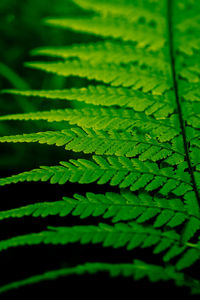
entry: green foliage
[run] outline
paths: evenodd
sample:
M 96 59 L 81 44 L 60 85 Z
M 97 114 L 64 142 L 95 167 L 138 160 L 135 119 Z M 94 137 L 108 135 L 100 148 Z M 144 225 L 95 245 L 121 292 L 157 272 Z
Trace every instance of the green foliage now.
M 175 284 L 189 287 L 192 293 L 200 293 L 198 278 L 190 278 L 188 268 L 198 263 L 200 256 L 200 241 L 198 236 L 200 229 L 200 161 L 200 141 L 199 137 L 200 121 L 199 91 L 200 73 L 199 57 L 200 41 L 198 37 L 200 4 L 196 1 L 188 0 L 165 1 L 93 0 L 73 0 L 82 10 L 83 16 L 60 18 L 46 18 L 45 23 L 51 26 L 83 33 L 87 36 L 94 35 L 97 41 L 58 47 L 43 47 L 33 50 L 32 54 L 51 58 L 51 60 L 27 62 L 26 66 L 64 77 L 78 79 L 81 85 L 62 89 L 40 90 L 5 90 L 1 93 L 29 97 L 46 99 L 55 101 L 59 99 L 66 103 L 66 108 L 6 115 L 0 117 L 1 121 L 31 121 L 45 120 L 49 122 L 60 122 L 64 124 L 61 130 L 41 131 L 0 137 L 0 143 L 38 143 L 63 147 L 72 158 L 61 161 L 59 165 L 44 166 L 0 179 L 0 186 L 27 181 L 50 181 L 50 184 L 65 184 L 70 188 L 70 183 L 87 184 L 94 183 L 105 187 L 106 192 L 100 194 L 89 192 L 85 195 L 77 194 L 52 202 L 40 202 L 0 212 L 0 220 L 30 216 L 39 218 L 54 215 L 64 217 L 70 214 L 83 218 L 100 217 L 108 222 L 95 225 L 86 225 L 51 227 L 44 231 L 11 237 L 0 241 L 0 251 L 25 245 L 82 243 L 89 244 L 101 243 L 103 247 L 125 247 L 129 250 L 137 248 L 148 248 L 162 257 L 158 265 L 147 264 L 137 260 L 132 264 L 87 263 L 69 268 L 55 270 L 1 287 L 0 292 L 25 285 L 72 274 L 95 273 L 99 271 L 106 271 L 113 275 L 133 276 L 136 280 L 147 276 L 151 281 L 166 280 L 174 280 Z M 116 192 L 109 192 L 110 186 L 115 186 Z M 167 263 L 173 259 L 172 266 Z M 185 273 L 179 273 L 183 268 Z
M 177 197 L 168 201 L 162 198 L 153 198 L 146 193 L 142 193 L 137 196 L 127 190 L 119 194 L 108 192 L 105 194 L 100 194 L 88 193 L 84 196 L 75 193 L 74 198 L 63 197 L 63 200 L 54 202 L 45 202 L 37 203 L 18 208 L 0 212 L 0 219 L 3 220 L 9 218 L 19 218 L 23 216 L 31 215 L 34 217 L 46 217 L 50 215 L 58 215 L 63 217 L 69 214 L 81 216 L 79 218 L 85 218 L 91 216 L 99 216 L 101 215 L 105 218 L 112 218 L 112 222 L 124 221 L 136 219 L 138 223 L 143 223 L 155 217 L 153 225 L 156 228 L 161 227 L 167 224 L 171 228 L 178 226 L 183 223 L 189 221 L 193 226 L 193 231 L 195 224 L 199 225 L 199 219 L 190 205 L 190 203 L 183 204 Z
M 31 284 L 47 280 L 54 280 L 61 277 L 70 275 L 74 274 L 81 275 L 85 273 L 94 274 L 97 272 L 108 272 L 111 277 L 122 276 L 128 277 L 130 276 L 137 280 L 141 279 L 146 276 L 148 277 L 150 281 L 155 282 L 161 280 L 174 280 L 177 284 L 181 286 L 183 284 L 192 288 L 193 293 L 198 293 L 199 287 L 199 283 L 189 279 L 185 279 L 183 274 L 174 270 L 175 269 L 171 266 L 164 268 L 163 267 L 151 264 L 147 264 L 142 261 L 134 260 L 133 264 L 121 264 L 91 263 L 87 263 L 83 265 L 79 265 L 75 267 L 56 270 L 47 272 L 43 274 L 34 276 L 27 279 L 12 283 L 5 286 L 0 289 L 1 293 L 11 289 L 14 289 Z

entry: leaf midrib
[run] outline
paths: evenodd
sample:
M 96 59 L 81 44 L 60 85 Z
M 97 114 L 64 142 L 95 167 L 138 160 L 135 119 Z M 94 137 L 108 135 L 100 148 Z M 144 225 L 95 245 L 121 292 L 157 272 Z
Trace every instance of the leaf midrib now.
M 177 75 L 175 67 L 175 54 L 174 56 L 175 51 L 174 46 L 173 25 L 173 19 L 172 15 L 173 7 L 173 0 L 167 0 L 167 10 L 168 30 L 169 52 L 171 63 L 172 78 L 174 90 L 175 98 L 177 106 L 177 113 L 178 113 L 181 130 L 183 141 L 184 148 L 185 152 L 185 156 L 188 166 L 189 173 L 191 177 L 191 180 L 194 191 L 196 198 L 195 204 L 199 211 L 200 207 L 200 196 L 198 191 L 196 182 L 190 158 L 187 139 L 185 126 L 185 122 L 183 116 L 181 104 L 181 99 L 179 93 L 178 83 L 177 79 Z

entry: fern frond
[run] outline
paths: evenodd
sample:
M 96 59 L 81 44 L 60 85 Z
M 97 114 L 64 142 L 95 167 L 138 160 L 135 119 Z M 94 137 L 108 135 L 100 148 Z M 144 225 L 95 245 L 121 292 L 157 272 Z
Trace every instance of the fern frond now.
M 176 6 L 173 8 L 176 10 L 175 12 L 178 17 L 176 21 L 176 27 L 175 27 L 177 31 L 176 40 L 176 45 L 178 49 L 181 53 L 182 54 L 189 56 L 196 54 L 199 51 L 200 47 L 199 31 L 200 27 L 199 18 L 199 11 L 200 9 L 198 1 L 189 2 L 187 1 L 183 1 L 182 7 Z
M 198 12 L 200 7 L 198 2 L 193 2 L 188 13 L 188 4 L 189 3 L 185 2 L 183 7 L 182 8 L 182 14 L 180 15 L 179 16 L 176 28 L 182 33 L 188 34 L 188 31 L 192 29 L 192 31 L 198 31 L 200 28 L 200 17 Z
M 28 244 L 31 245 L 37 245 L 42 243 L 47 244 L 65 244 L 79 242 L 83 244 L 88 243 L 102 243 L 104 247 L 111 246 L 115 248 L 126 246 L 128 250 L 130 250 L 140 246 L 145 247 L 150 247 L 155 246 L 155 249 L 159 249 L 159 253 L 171 247 L 179 241 L 179 235 L 173 231 L 163 232 L 160 230 L 149 227 L 145 227 L 133 222 L 128 224 L 122 223 L 118 223 L 113 226 L 101 223 L 97 226 L 89 225 L 84 225 L 69 227 L 52 227 L 45 231 L 13 237 L 6 240 L 0 241 L 0 251 L 4 251 L 10 248 L 15 247 L 24 246 Z M 160 250 L 160 245 L 164 246 Z
M 125 130 L 130 132 L 135 129 L 139 130 L 139 132 L 147 133 L 148 135 L 153 137 L 157 139 L 161 142 L 168 142 L 172 140 L 176 136 L 180 135 L 180 130 L 178 120 L 176 115 L 173 115 L 167 119 L 162 119 L 158 121 L 151 117 L 149 117 L 142 112 L 137 112 L 137 113 L 130 109 L 124 109 L 93 107 L 95 108 L 88 107 L 80 109 L 62 109 L 46 111 L 32 112 L 34 113 L 13 114 L 2 116 L 0 116 L 0 121 L 7 120 L 45 120 L 49 122 L 58 122 L 67 121 L 71 125 L 77 125 L 83 128 L 91 128 L 95 130 L 118 130 L 122 131 Z M 151 131 L 151 135 L 149 134 Z
M 140 66 L 146 66 L 150 67 L 154 69 L 160 70 L 160 72 L 165 73 L 169 68 L 169 64 L 166 60 L 165 54 L 160 53 L 156 53 L 150 52 L 145 49 L 141 48 L 133 47 L 133 45 L 127 42 L 122 43 L 115 41 L 102 41 L 98 42 L 85 44 L 79 44 L 70 46 L 62 47 L 44 47 L 36 49 L 30 52 L 33 55 L 43 55 L 55 57 L 59 57 L 64 59 L 71 58 L 78 58 L 81 60 L 91 61 L 96 64 L 101 62 L 118 64 L 125 63 L 136 63 Z
M 199 64 L 198 64 L 196 59 L 196 55 L 195 55 L 193 56 L 192 56 L 187 59 L 187 63 L 183 62 L 185 63 L 182 62 L 177 69 L 178 72 L 182 79 L 184 79 L 183 78 L 187 80 L 187 86 L 188 84 L 189 83 L 193 83 L 191 84 L 189 84 L 189 88 L 191 89 L 193 85 L 194 84 L 200 82 L 200 68 Z M 185 83 L 184 81 L 183 83 Z
M 27 120 L 68 121 L 64 130 L 49 131 L 0 137 L 0 143 L 36 142 L 43 144 L 62 146 L 68 151 L 87 153 L 87 159 L 79 158 L 61 162 L 55 166 L 44 166 L 5 178 L 0 178 L 0 185 L 28 181 L 48 181 L 52 184 L 78 183 L 83 184 L 97 183 L 114 185 L 119 192 L 100 194 L 86 193 L 86 197 L 75 194 L 73 198 L 65 197 L 61 201 L 37 203 L 0 212 L 0 220 L 25 216 L 44 217 L 52 215 L 65 216 L 69 214 L 82 218 L 93 217 L 111 218 L 112 225 L 100 224 L 96 226 L 50 227 L 45 231 L 17 236 L 0 241 L 0 251 L 25 245 L 83 243 L 100 243 L 105 247 L 125 247 L 129 250 L 136 248 L 153 248 L 153 254 L 162 253 L 164 263 L 174 259 L 174 267 L 162 267 L 149 265 L 136 261 L 132 264 L 121 264 L 113 265 L 101 263 L 83 265 L 61 270 L 57 270 L 17 282 L 0 288 L 0 292 L 13 288 L 46 279 L 72 274 L 89 272 L 93 273 L 103 270 L 115 275 L 121 274 L 125 276 L 132 275 L 137 279 L 146 275 L 152 280 L 173 279 L 177 285 L 189 286 L 193 292 L 200 293 L 199 282 L 176 271 L 189 267 L 200 259 L 200 240 L 198 236 L 200 228 L 200 136 L 200 108 L 199 103 L 200 91 L 200 66 L 199 62 L 200 40 L 199 36 L 200 22 L 198 1 L 188 0 L 177 1 L 139 0 L 73 0 L 82 11 L 78 17 L 66 18 L 46 18 L 45 23 L 51 26 L 88 34 L 84 41 L 97 41 L 60 47 L 47 47 L 33 50 L 31 54 L 58 57 L 60 61 L 28 62 L 26 66 L 65 77 L 76 76 L 87 80 L 81 80 L 81 85 L 92 80 L 87 87 L 58 90 L 6 90 L 2 92 L 15 95 L 32 96 L 83 102 L 82 109 L 78 109 L 78 103 L 73 102 L 76 109 L 71 108 L 6 116 L 1 116 L 0 120 Z M 93 35 L 94 39 L 90 39 L 89 34 Z
M 189 240 L 196 231 L 200 229 L 200 215 L 196 213 L 190 203 L 183 204 L 180 199 L 172 199 L 168 200 L 163 198 L 153 197 L 144 193 L 139 193 L 137 196 L 130 192 L 124 191 L 119 194 L 117 193 L 108 192 L 105 194 L 100 194 L 88 193 L 84 196 L 78 194 L 74 194 L 74 198 L 64 197 L 63 200 L 54 202 L 45 202 L 37 203 L 5 211 L 0 211 L 0 220 L 11 218 L 21 218 L 25 216 L 40 217 L 46 217 L 50 215 L 58 215 L 62 217 L 66 216 L 71 213 L 73 215 L 82 218 L 102 216 L 104 218 L 112 218 L 112 222 L 127 221 L 134 220 L 138 223 L 144 223 L 153 218 L 153 227 L 158 228 L 166 225 L 172 228 L 179 226 L 182 224 L 186 224 L 184 231 L 185 241 Z M 190 237 L 186 237 L 187 233 L 186 230 L 190 233 Z
M 154 253 L 157 254 L 167 250 L 166 254 L 163 256 L 164 261 L 169 261 L 173 258 L 182 254 L 176 264 L 176 268 L 180 270 L 189 266 L 199 259 L 200 255 L 200 243 L 195 244 L 189 243 L 183 243 L 181 244 L 179 235 L 174 231 L 170 231 L 162 232 L 161 230 L 155 229 L 149 226 L 145 227 L 133 222 L 127 224 L 123 223 L 118 223 L 113 226 L 101 223 L 97 226 L 89 225 L 84 225 L 69 227 L 52 227 L 48 230 L 37 233 L 32 233 L 11 238 L 6 240 L 0 241 L 0 251 L 4 251 L 10 248 L 28 245 L 49 244 L 66 244 L 78 242 L 82 244 L 93 243 L 93 244 L 100 243 L 105 247 L 112 247 L 117 248 L 126 246 L 127 250 L 131 250 L 138 247 L 146 248 L 150 247 L 154 247 Z
M 97 64 L 89 63 L 86 61 L 82 61 L 74 60 L 76 61 L 54 62 L 32 62 L 26 63 L 26 66 L 31 68 L 38 69 L 48 72 L 56 74 L 62 76 L 77 76 L 82 78 L 86 78 L 90 80 L 95 80 L 99 82 L 103 82 L 112 86 L 133 87 L 137 90 L 137 89 L 141 89 L 145 92 L 152 91 L 153 94 L 161 95 L 165 92 L 171 89 L 172 85 L 171 81 L 170 74 L 161 74 L 157 71 L 149 69 L 143 69 L 138 66 L 133 65 L 119 66 L 112 64 Z M 132 77 L 128 76 L 131 72 Z
M 196 83 L 189 84 L 186 82 L 182 80 L 180 82 L 180 90 L 183 95 L 183 99 L 188 102 L 190 103 L 190 105 L 195 103 L 195 102 L 199 103 L 199 92 L 200 84 L 198 82 Z M 189 105 L 188 103 L 187 105 Z
M 199 34 L 194 35 L 196 36 L 192 35 L 185 37 L 185 35 L 183 35 L 179 37 L 178 46 L 179 51 L 183 53 L 183 54 L 190 55 L 188 56 L 195 54 L 197 50 L 198 52 L 200 48 L 200 39 L 198 35 Z
M 174 171 L 172 167 L 166 167 L 159 169 L 158 165 L 154 163 L 140 161 L 137 159 L 129 159 L 125 157 L 109 157 L 106 159 L 100 156 L 93 156 L 94 161 L 84 159 L 72 160 L 69 162 L 61 162 L 61 165 L 51 167 L 43 166 L 39 169 L 35 169 L 9 177 L 0 179 L 0 185 L 4 185 L 12 183 L 27 181 L 46 181 L 50 180 L 51 183 L 56 183 L 63 184 L 67 182 L 89 183 L 96 182 L 99 184 L 104 184 L 110 182 L 110 185 L 119 185 L 120 188 L 125 188 L 129 187 L 132 192 L 143 188 L 148 191 L 158 190 L 163 195 L 167 195 L 171 192 L 176 195 L 180 196 L 185 194 L 192 189 L 189 173 L 185 172 L 186 165 L 183 163 L 178 165 L 177 171 Z
M 162 27 L 165 21 L 164 17 L 160 14 L 162 7 L 155 6 L 159 11 L 155 11 L 155 7 L 150 1 L 133 1 L 135 2 L 129 1 L 116 1 L 112 0 L 108 2 L 105 0 L 102 1 L 98 0 L 93 1 L 89 0 L 75 0 L 74 2 L 83 8 L 92 10 L 105 16 L 113 15 L 114 16 L 120 16 L 126 18 L 131 22 L 137 22 L 143 19 L 151 26 L 152 24 L 156 24 L 156 29 L 159 25 Z
M 6 93 L 19 95 L 26 96 L 31 96 L 42 97 L 50 99 L 76 100 L 87 104 L 91 104 L 103 106 L 115 106 L 131 108 L 138 112 L 145 112 L 146 115 L 152 115 L 158 119 L 164 119 L 175 111 L 175 107 L 174 98 L 173 94 L 169 93 L 162 97 L 154 95 L 149 94 L 145 94 L 139 91 L 126 88 L 114 87 L 109 87 L 101 85 L 95 86 L 89 86 L 86 88 L 72 88 L 72 89 L 40 91 L 34 90 L 23 91 L 17 90 L 5 90 L 2 92 Z M 176 121 L 176 127 L 180 127 Z
M 184 161 L 184 149 L 180 137 L 171 141 L 172 145 L 170 144 L 158 142 L 153 138 L 145 137 L 133 131 L 131 132 L 125 131 L 121 132 L 113 130 L 107 132 L 102 130 L 84 129 L 77 127 L 70 128 L 59 131 L 50 131 L 10 136 L 0 137 L 0 143 L 11 143 L 24 142 L 28 143 L 37 142 L 44 144 L 60 146 L 65 146 L 65 150 L 72 150 L 76 152 L 93 153 L 100 155 L 110 155 L 132 157 L 137 157 L 142 161 L 150 160 L 155 162 L 165 159 L 165 162 L 171 164 L 171 165 L 178 164 Z
M 10 290 L 37 283 L 48 280 L 54 280 L 58 278 L 67 276 L 75 274 L 80 275 L 87 273 L 92 275 L 98 272 L 108 272 L 111 277 L 122 276 L 128 277 L 130 276 L 134 278 L 134 280 L 139 280 L 146 277 L 152 282 L 156 282 L 162 280 L 173 280 L 177 285 L 181 286 L 183 285 L 191 287 L 193 292 L 200 293 L 200 284 L 197 280 L 187 279 L 185 277 L 181 272 L 177 272 L 174 267 L 170 266 L 163 266 L 152 264 L 148 264 L 140 260 L 134 260 L 132 264 L 120 264 L 98 263 L 87 263 L 73 267 L 69 268 L 63 268 L 56 270 L 49 271 L 40 275 L 35 275 L 31 277 L 25 279 L 10 283 L 6 285 L 0 287 L 0 294 Z
M 135 24 L 129 21 L 125 18 L 118 18 L 110 17 L 95 16 L 91 18 L 72 18 L 66 19 L 46 18 L 45 23 L 51 26 L 62 28 L 70 29 L 81 32 L 107 37 L 115 38 L 120 39 L 126 42 L 127 41 L 136 42 L 138 47 L 148 47 L 149 50 L 157 51 L 161 49 L 165 43 L 165 39 L 162 34 L 153 28 L 151 28 L 145 24 Z

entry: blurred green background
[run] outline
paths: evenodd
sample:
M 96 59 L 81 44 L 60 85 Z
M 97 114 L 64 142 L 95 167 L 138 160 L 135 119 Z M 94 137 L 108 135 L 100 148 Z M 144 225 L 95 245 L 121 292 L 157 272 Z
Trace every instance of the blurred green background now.
M 46 74 L 42 72 L 29 69 L 24 67 L 24 62 L 32 60 L 43 59 L 30 56 L 30 51 L 35 48 L 43 46 L 62 45 L 77 43 L 91 39 L 89 36 L 76 33 L 71 31 L 52 28 L 43 24 L 43 18 L 50 16 L 56 17 L 71 16 L 76 16 L 83 13 L 79 7 L 74 4 L 69 0 L 19 0 L 0 0 L 0 86 L 0 90 L 12 88 L 23 89 L 57 89 L 65 87 L 79 86 L 84 82 L 77 78 L 65 78 L 53 75 Z M 49 163 L 53 164 L 53 158 L 58 156 L 56 151 L 63 151 L 53 149 L 49 152 L 45 146 L 42 147 L 34 144 L 29 145 L 21 144 L 0 144 L 0 170 L 12 174 L 13 172 L 31 168 L 41 163 Z M 69 106 L 66 101 L 51 101 L 34 98 L 28 98 L 4 94 L 0 94 L 0 115 L 16 113 L 31 112 L 39 110 L 47 110 L 55 108 L 63 108 Z M 33 122 L 8 121 L 10 122 L 0 122 L 0 136 L 40 131 L 44 130 L 61 128 L 62 124 L 59 123 Z M 36 163 L 33 159 L 39 158 Z

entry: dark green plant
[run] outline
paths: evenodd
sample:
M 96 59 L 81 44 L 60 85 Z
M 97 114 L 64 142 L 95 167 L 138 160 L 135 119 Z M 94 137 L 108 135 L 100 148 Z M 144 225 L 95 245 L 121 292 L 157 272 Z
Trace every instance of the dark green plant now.
M 189 287 L 192 293 L 200 293 L 200 283 L 198 278 L 192 278 L 188 270 L 191 265 L 198 264 L 200 257 L 200 243 L 198 235 L 200 228 L 200 166 L 199 162 L 200 148 L 199 130 L 200 126 L 199 86 L 200 78 L 199 52 L 200 40 L 198 35 L 200 28 L 200 2 L 191 0 L 134 0 L 74 0 L 83 10 L 81 17 L 45 19 L 45 23 L 51 26 L 70 29 L 99 37 L 96 42 L 83 43 L 62 47 L 45 47 L 34 50 L 32 55 L 55 57 L 56 61 L 34 62 L 25 63 L 29 67 L 64 76 L 75 76 L 85 79 L 83 87 L 75 87 L 59 90 L 6 90 L 2 92 L 11 94 L 52 99 L 63 99 L 67 103 L 72 102 L 71 108 L 1 116 L 0 120 L 45 120 L 49 122 L 66 122 L 62 130 L 39 132 L 35 133 L 1 137 L 0 143 L 39 143 L 63 147 L 68 151 L 81 152 L 80 157 L 64 161 L 55 166 L 45 166 L 5 178 L 0 178 L 0 185 L 29 181 L 48 181 L 52 184 L 78 183 L 83 184 L 97 183 L 105 186 L 105 193 L 99 194 L 88 192 L 84 195 L 75 194 L 73 198 L 67 197 L 55 202 L 42 202 L 0 212 L 0 220 L 25 216 L 42 217 L 56 215 L 63 217 L 69 214 L 82 217 L 101 217 L 109 221 L 93 225 L 79 225 L 71 227 L 48 227 L 46 231 L 13 237 L 0 242 L 0 251 L 19 246 L 40 244 L 97 243 L 115 248 L 125 247 L 129 250 L 139 247 L 153 249 L 153 254 L 163 254 L 163 261 L 158 265 L 151 264 L 135 259 L 132 264 L 95 263 L 89 262 L 83 265 L 55 270 L 1 287 L 1 292 L 29 284 L 72 274 L 95 273 L 101 271 L 109 272 L 111 276 L 124 275 L 139 279 L 147 276 L 151 281 L 172 280 L 177 284 Z M 108 191 L 106 183 L 116 187 L 115 192 Z M 82 104 L 80 109 L 78 102 Z

